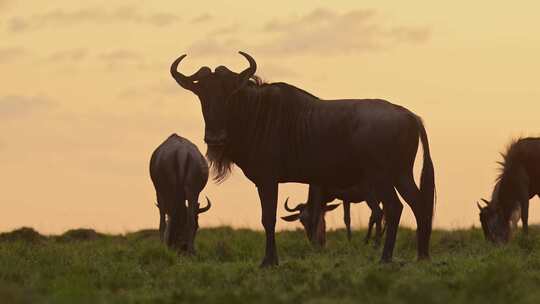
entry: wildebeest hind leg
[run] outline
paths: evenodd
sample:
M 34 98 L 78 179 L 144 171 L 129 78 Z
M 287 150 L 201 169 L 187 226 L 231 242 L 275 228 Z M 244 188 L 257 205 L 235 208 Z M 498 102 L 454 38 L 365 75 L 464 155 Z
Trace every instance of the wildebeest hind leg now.
M 262 208 L 262 223 L 265 230 L 266 238 L 266 243 L 265 256 L 260 266 L 265 267 L 274 266 L 278 265 L 278 260 L 277 251 L 275 243 L 275 229 L 276 219 L 277 203 L 278 183 L 268 183 L 270 184 L 259 185 L 257 186 Z
M 420 191 L 416 185 L 412 174 L 407 174 L 399 178 L 396 188 L 405 201 L 409 204 L 414 214 L 417 224 L 417 251 L 418 259 L 429 259 L 429 246 L 431 231 L 431 217 L 430 215 L 431 211 L 424 207 L 422 196 Z
M 383 203 L 384 212 L 387 222 L 387 228 L 385 241 L 381 261 L 384 263 L 391 262 L 396 239 L 397 231 L 399 224 L 403 207 L 395 191 L 393 186 L 390 184 L 386 184 L 383 186 L 378 188 L 377 192 L 380 196 Z

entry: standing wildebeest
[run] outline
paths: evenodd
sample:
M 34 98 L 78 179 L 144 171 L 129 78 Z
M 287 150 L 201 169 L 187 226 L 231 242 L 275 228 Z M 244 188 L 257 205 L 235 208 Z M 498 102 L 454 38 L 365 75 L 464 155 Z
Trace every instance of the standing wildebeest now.
M 350 208 L 350 203 L 360 203 L 366 201 L 371 211 L 371 215 L 369 220 L 368 229 L 365 238 L 366 245 L 371 237 L 373 225 L 376 225 L 375 244 L 379 244 L 382 233 L 382 228 L 383 212 L 379 205 L 379 202 L 372 191 L 370 186 L 364 183 L 346 189 L 330 188 L 324 187 L 318 191 L 309 191 L 319 193 L 323 196 L 319 199 L 325 206 L 323 211 L 319 220 L 323 222 L 321 226 L 321 232 L 315 237 L 320 245 L 324 247 L 325 239 L 325 212 L 335 209 L 338 205 L 325 205 L 336 199 L 343 200 L 344 218 L 344 222 L 346 227 L 348 240 L 351 241 Z M 288 207 L 288 198 L 284 205 L 285 209 L 290 212 L 298 212 L 294 214 L 282 217 L 283 220 L 291 222 L 296 220 L 300 220 L 308 236 L 313 234 L 313 232 L 307 232 L 310 228 L 311 218 L 309 211 L 308 205 L 310 205 L 309 196 L 308 197 L 308 202 L 299 204 L 293 208 Z M 313 188 L 318 186 L 309 186 Z
M 167 245 L 194 254 L 194 241 L 198 226 L 198 214 L 208 211 L 212 204 L 207 197 L 207 207 L 201 208 L 198 199 L 200 193 L 207 183 L 208 177 L 208 165 L 204 157 L 195 145 L 188 140 L 176 134 L 172 134 L 153 152 L 150 163 L 150 175 L 156 191 L 158 206 L 160 213 L 160 237 Z M 186 199 L 188 203 L 186 208 Z
M 250 66 L 239 74 L 233 72 L 223 66 L 217 67 L 213 73 L 208 67 L 202 67 L 194 75 L 186 76 L 177 71 L 179 64 L 187 55 L 181 56 L 172 63 L 170 72 L 179 85 L 197 95 L 201 103 L 205 126 L 204 139 L 208 146 L 207 155 L 215 174 L 215 180 L 220 181 L 225 179 L 234 164 L 238 165 L 246 176 L 257 186 L 262 208 L 262 221 L 266 235 L 266 251 L 261 266 L 278 265 L 278 258 L 275 243 L 275 231 L 278 183 L 295 182 L 346 188 L 354 185 L 363 180 L 368 180 L 383 203 L 387 225 L 387 234 L 382 256 L 382 261 L 391 261 L 397 230 L 403 207 L 395 191 L 396 188 L 412 208 L 417 221 L 418 231 L 418 258 L 428 258 L 435 192 L 435 178 L 426 131 L 420 117 L 402 107 L 383 100 L 346 100 L 324 101 L 307 92 L 286 83 L 264 84 L 255 76 L 257 62 L 246 53 L 240 52 L 249 62 Z M 420 187 L 416 186 L 413 176 L 413 168 L 420 138 L 423 146 L 424 158 Z M 314 203 L 309 206 L 314 215 L 310 226 L 319 228 L 320 222 L 321 203 Z
M 502 168 L 493 191 L 491 201 L 483 200 L 487 205 L 483 208 L 479 203 L 478 206 L 480 210 L 480 219 L 486 239 L 496 243 L 506 243 L 511 239 L 512 231 L 517 227 L 517 223 L 521 217 L 524 233 L 528 233 L 528 220 L 529 200 L 536 195 L 540 195 L 540 138 L 523 138 L 512 143 L 505 154 L 503 154 Z

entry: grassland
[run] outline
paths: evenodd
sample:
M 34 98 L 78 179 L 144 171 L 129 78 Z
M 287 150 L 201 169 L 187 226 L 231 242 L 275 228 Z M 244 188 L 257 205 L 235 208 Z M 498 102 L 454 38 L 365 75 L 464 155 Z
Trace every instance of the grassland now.
M 155 231 L 144 231 L 118 236 L 96 234 L 91 231 L 73 231 L 61 236 L 42 236 L 31 230 L 21 230 L 0 235 L 0 303 L 491 303 L 540 303 L 540 228 L 534 227 L 528 237 L 519 234 L 509 246 L 497 247 L 485 242 L 479 229 L 433 232 L 432 262 L 415 262 L 414 231 L 404 229 L 399 232 L 394 264 L 379 265 L 379 250 L 361 243 L 362 232 L 356 231 L 354 241 L 349 244 L 342 230 L 330 232 L 326 250 L 311 249 L 302 231 L 280 232 L 277 236 L 280 266 L 272 269 L 259 269 L 258 265 L 263 252 L 264 236 L 261 232 L 223 228 L 200 230 L 197 239 L 198 254 L 193 257 L 180 256 L 161 245 Z

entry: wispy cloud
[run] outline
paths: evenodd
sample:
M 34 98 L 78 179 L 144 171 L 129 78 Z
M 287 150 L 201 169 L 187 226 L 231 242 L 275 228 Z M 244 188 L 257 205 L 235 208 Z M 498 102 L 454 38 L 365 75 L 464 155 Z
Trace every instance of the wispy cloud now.
M 219 27 L 211 31 L 210 30 L 209 36 L 218 36 L 229 35 L 237 33 L 240 29 L 240 25 L 238 24 L 230 24 L 232 25 L 222 26 L 224 27 Z
M 213 20 L 214 17 L 211 15 L 207 13 L 203 14 L 202 14 L 196 17 L 191 20 L 191 23 L 196 24 L 201 23 L 205 23 L 210 21 Z
M 211 56 L 217 54 L 222 54 L 235 49 L 238 49 L 240 45 L 244 45 L 240 40 L 232 38 L 227 40 L 222 40 L 215 37 L 209 37 L 206 39 L 197 41 L 191 45 L 188 49 L 188 53 L 196 54 L 202 56 Z
M 46 61 L 55 63 L 64 62 L 79 62 L 83 60 L 88 57 L 88 52 L 86 49 L 82 48 L 78 48 L 74 49 L 71 49 L 58 51 L 53 53 L 46 58 Z
M 13 0 L 0 0 L 0 9 L 6 8 L 7 7 L 13 3 Z
M 430 34 L 429 29 L 422 27 L 404 26 L 389 26 L 385 24 L 385 20 L 372 10 L 355 10 L 341 14 L 325 9 L 317 9 L 308 14 L 295 18 L 271 21 L 264 26 L 263 31 L 269 34 L 274 34 L 275 38 L 258 47 L 260 51 L 275 54 L 315 54 L 319 55 L 332 54 L 346 54 L 387 49 L 401 43 L 407 43 L 412 44 L 424 42 L 428 39 Z
M 219 34 L 237 30 L 234 26 L 222 27 L 217 28 L 208 34 L 206 38 L 193 43 L 190 50 L 201 55 L 212 55 L 230 50 L 233 45 L 235 49 L 246 49 L 253 50 L 259 54 L 274 55 L 339 55 L 379 51 L 391 48 L 401 44 L 417 44 L 426 42 L 430 37 L 431 33 L 429 28 L 421 26 L 392 25 L 374 10 L 354 10 L 344 13 L 340 13 L 327 9 L 315 9 L 309 13 L 301 16 L 270 20 L 263 25 L 259 32 L 251 33 L 255 35 L 263 35 L 264 39 L 260 42 L 255 44 L 233 39 L 230 35 Z
M 17 118 L 21 117 L 34 112 L 46 110 L 52 108 L 55 104 L 49 99 L 44 97 L 36 96 L 12 95 L 6 96 L 0 96 L 0 118 L 4 119 Z
M 3 63 L 11 62 L 24 56 L 28 53 L 27 52 L 24 48 L 20 47 L 9 47 L 5 48 L 0 48 L 0 64 Z
M 116 50 L 105 52 L 97 55 L 97 58 L 102 62 L 110 69 L 116 69 L 123 68 L 127 66 L 142 68 L 146 67 L 146 62 L 144 56 L 134 51 L 125 49 Z
M 99 8 L 85 8 L 73 11 L 67 11 L 62 9 L 58 9 L 41 14 L 37 14 L 29 17 L 14 17 L 8 21 L 8 29 L 13 32 L 21 32 L 38 29 L 60 27 L 88 23 L 92 24 L 125 23 L 136 23 L 147 24 L 155 26 L 167 26 L 176 22 L 180 19 L 177 15 L 166 13 L 156 13 L 146 14 L 141 12 L 135 7 L 130 7 L 126 6 L 112 10 L 106 10 Z

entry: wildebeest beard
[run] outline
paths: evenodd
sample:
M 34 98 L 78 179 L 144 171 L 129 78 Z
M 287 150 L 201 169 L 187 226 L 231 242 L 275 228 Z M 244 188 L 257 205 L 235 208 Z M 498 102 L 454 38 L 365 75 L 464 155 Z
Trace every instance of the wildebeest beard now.
M 228 177 L 232 170 L 233 164 L 232 160 L 227 156 L 226 149 L 226 145 L 209 145 L 207 148 L 206 156 L 209 162 L 213 175 L 213 179 L 216 183 L 220 183 L 224 181 Z

